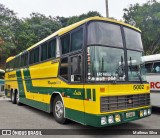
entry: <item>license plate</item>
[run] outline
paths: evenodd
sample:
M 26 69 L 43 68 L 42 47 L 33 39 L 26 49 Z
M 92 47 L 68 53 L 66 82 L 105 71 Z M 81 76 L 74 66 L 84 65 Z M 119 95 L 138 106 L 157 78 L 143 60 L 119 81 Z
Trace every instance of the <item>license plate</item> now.
M 126 113 L 126 118 L 130 118 L 135 116 L 135 112 L 128 112 L 130 113 Z

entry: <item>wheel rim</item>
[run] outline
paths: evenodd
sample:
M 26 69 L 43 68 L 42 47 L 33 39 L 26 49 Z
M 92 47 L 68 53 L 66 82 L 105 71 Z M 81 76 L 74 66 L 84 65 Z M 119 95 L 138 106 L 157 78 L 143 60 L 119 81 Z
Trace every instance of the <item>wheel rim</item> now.
M 55 112 L 57 117 L 60 118 L 63 116 L 63 103 L 61 101 L 57 101 L 55 105 Z
M 18 104 L 19 101 L 19 93 L 16 94 L 16 100 Z

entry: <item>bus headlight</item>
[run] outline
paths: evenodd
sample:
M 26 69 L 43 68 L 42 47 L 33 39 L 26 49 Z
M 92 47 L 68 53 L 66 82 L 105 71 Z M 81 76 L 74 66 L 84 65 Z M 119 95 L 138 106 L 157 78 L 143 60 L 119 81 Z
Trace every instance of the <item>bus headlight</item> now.
M 116 122 L 120 122 L 121 120 L 121 118 L 119 114 L 116 114 L 115 116 L 115 120 Z
M 144 110 L 144 116 L 147 116 L 147 110 Z
M 143 110 L 141 110 L 140 113 L 140 117 L 143 117 Z
M 148 115 L 152 114 L 151 113 L 151 109 L 148 109 Z
M 107 124 L 107 121 L 106 117 L 101 117 L 101 125 L 103 125 Z
M 114 119 L 113 115 L 112 115 L 108 117 L 108 122 L 109 124 L 114 123 Z

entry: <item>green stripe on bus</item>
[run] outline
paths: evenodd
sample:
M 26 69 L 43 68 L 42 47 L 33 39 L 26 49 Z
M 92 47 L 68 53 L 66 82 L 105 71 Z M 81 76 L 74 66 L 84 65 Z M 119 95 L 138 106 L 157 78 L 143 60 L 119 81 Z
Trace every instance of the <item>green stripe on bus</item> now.
M 48 104 L 37 101 L 32 100 L 24 98 L 21 98 L 21 102 L 24 104 L 26 104 L 32 107 L 34 107 L 41 110 L 48 112 L 50 112 L 50 105 Z
M 18 84 L 19 96 L 23 98 L 25 97 L 24 89 L 22 77 L 21 70 L 17 70 L 16 72 L 17 80 Z
M 31 77 L 30 72 L 28 69 L 24 69 L 23 72 L 24 74 L 24 78 L 26 86 L 27 91 L 34 93 L 46 94 L 50 94 L 51 95 L 52 93 L 57 91 L 61 93 L 64 92 L 65 94 L 65 96 L 69 96 L 71 98 L 78 99 L 82 99 L 83 101 L 84 97 L 84 89 L 82 88 L 59 88 L 53 87 L 55 88 L 51 87 L 37 87 L 32 85 L 32 81 Z
M 91 99 L 91 89 L 86 89 L 87 95 L 87 99 Z
M 96 101 L 96 92 L 94 88 L 93 91 L 93 101 Z

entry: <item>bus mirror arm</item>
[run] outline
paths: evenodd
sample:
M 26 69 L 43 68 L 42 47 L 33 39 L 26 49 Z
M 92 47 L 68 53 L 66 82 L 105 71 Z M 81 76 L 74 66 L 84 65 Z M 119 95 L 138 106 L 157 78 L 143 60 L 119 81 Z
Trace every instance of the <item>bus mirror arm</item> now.
M 141 83 L 142 85 L 143 83 L 142 78 L 139 72 L 137 72 L 137 75 Z

